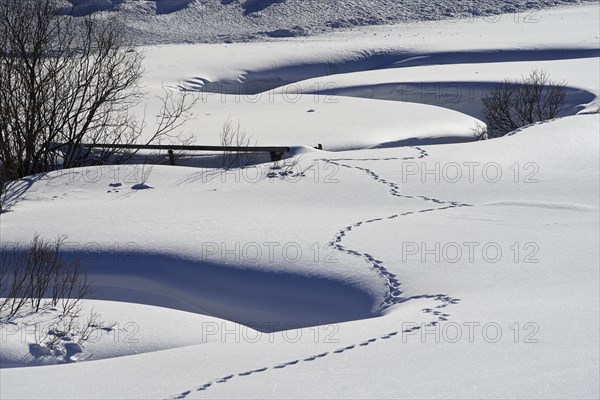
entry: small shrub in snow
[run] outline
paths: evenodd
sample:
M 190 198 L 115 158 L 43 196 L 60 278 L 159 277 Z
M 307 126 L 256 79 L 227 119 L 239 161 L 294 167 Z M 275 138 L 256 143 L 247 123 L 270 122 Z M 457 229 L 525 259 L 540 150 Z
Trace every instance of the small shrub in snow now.
M 474 128 L 472 129 L 474 136 L 475 136 L 480 140 L 487 140 L 489 137 L 488 133 L 488 129 L 486 125 L 482 123 L 478 122 Z
M 93 335 L 111 330 L 114 325 L 104 323 L 98 314 L 92 311 L 88 317 L 81 317 L 82 310 L 81 301 L 91 292 L 87 274 L 81 267 L 79 258 L 67 261 L 59 254 L 67 237 L 60 237 L 54 242 L 42 240 L 36 235 L 25 249 L 12 249 L 3 248 L 0 257 L 0 327 L 4 324 L 27 326 L 29 356 L 42 363 L 76 362 L 83 352 L 83 345 L 91 339 Z
M 304 168 L 301 167 L 302 158 L 293 158 L 288 160 L 278 161 L 274 162 L 270 169 L 270 173 L 267 173 L 267 177 L 271 179 L 277 178 L 290 180 L 292 178 L 296 178 L 305 177 L 306 171 L 314 167 L 312 164 Z
M 505 80 L 483 97 L 483 116 L 487 124 L 489 137 L 496 137 L 502 136 L 521 127 L 537 122 L 555 118 L 563 108 L 566 91 L 566 83 L 553 81 L 546 72 L 535 70 L 520 81 Z
M 23 252 L 19 249 L 12 250 L 3 248 L 0 257 L 0 298 L 0 322 L 7 322 L 17 316 L 22 310 L 27 309 L 36 312 L 48 307 L 60 307 L 63 314 L 67 315 L 73 312 L 84 297 L 90 294 L 90 288 L 87 273 L 82 270 L 79 259 L 65 261 L 60 255 L 61 248 L 67 237 L 61 237 L 53 242 L 45 241 L 36 236 Z
M 147 163 L 145 163 L 140 166 L 138 171 L 139 173 L 138 175 L 139 179 L 139 183 L 131 187 L 135 190 L 141 190 L 148 189 L 152 188 L 146 184 L 153 170 L 154 165 Z
M 81 307 L 78 307 L 67 314 L 60 314 L 50 321 L 50 323 L 42 324 L 37 323 L 33 324 L 32 341 L 29 345 L 29 352 L 30 356 L 37 360 L 44 358 L 52 363 L 67 363 L 79 361 L 80 357 L 84 357 L 84 350 L 85 344 L 92 341 L 103 333 L 112 330 L 115 324 L 102 322 L 99 314 L 93 311 L 86 317 L 81 316 Z
M 256 141 L 253 141 L 252 136 L 247 134 L 245 130 L 242 130 L 239 122 L 235 126 L 231 121 L 227 120 L 223 126 L 220 136 L 220 142 L 221 146 L 248 147 L 256 145 Z M 231 152 L 224 152 L 223 156 L 222 165 L 224 169 L 236 168 L 248 166 L 255 162 L 256 158 L 256 153 L 250 153 L 233 151 Z

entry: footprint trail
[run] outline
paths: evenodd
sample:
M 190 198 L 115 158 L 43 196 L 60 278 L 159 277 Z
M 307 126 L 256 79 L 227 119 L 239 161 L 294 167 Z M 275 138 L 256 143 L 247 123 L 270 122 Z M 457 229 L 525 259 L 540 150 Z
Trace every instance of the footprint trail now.
M 401 160 L 405 161 L 425 158 L 429 156 L 426 150 L 419 147 L 412 147 L 419 152 L 416 156 L 400 158 L 358 159 L 326 159 L 320 160 L 342 168 L 357 170 L 379 183 L 388 187 L 390 195 L 403 199 L 419 199 L 431 205 L 425 208 L 356 222 L 339 230 L 329 244 L 337 250 L 358 258 L 367 264 L 384 279 L 387 289 L 387 294 L 379 306 L 380 313 L 393 305 L 417 299 L 432 299 L 440 304 L 432 308 L 426 308 L 421 311 L 432 316 L 432 320 L 426 326 L 434 326 L 443 321 L 447 321 L 450 314 L 443 311 L 448 307 L 461 301 L 445 294 L 428 294 L 406 297 L 402 297 L 401 283 L 396 275 L 389 271 L 382 261 L 369 253 L 348 248 L 343 245 L 343 240 L 348 234 L 364 225 L 400 218 L 415 214 L 439 211 L 462 207 L 471 207 L 472 205 L 455 201 L 448 201 L 421 195 L 413 195 L 403 194 L 400 190 L 399 185 L 384 178 L 370 168 L 355 166 L 346 163 L 352 161 L 382 161 Z M 313 363 L 320 359 L 337 355 L 370 346 L 422 328 L 416 325 L 408 328 L 393 331 L 333 350 L 275 365 L 228 375 L 205 383 L 191 390 L 186 390 L 170 399 L 184 399 L 193 392 L 204 392 L 217 385 L 268 371 L 274 371 L 292 367 L 306 363 Z

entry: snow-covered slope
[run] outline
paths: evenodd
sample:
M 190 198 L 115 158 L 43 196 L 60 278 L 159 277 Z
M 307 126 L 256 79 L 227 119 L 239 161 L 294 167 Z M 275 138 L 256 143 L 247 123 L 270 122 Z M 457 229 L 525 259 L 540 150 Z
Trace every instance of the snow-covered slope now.
M 65 5 L 65 11 L 79 15 L 98 10 L 118 12 L 125 18 L 127 25 L 135 36 L 138 43 L 220 42 L 227 41 L 249 41 L 270 38 L 295 37 L 360 26 L 389 24 L 401 22 L 447 19 L 454 20 L 468 20 L 473 17 L 492 16 L 504 13 L 512 13 L 526 16 L 531 20 L 535 20 L 535 14 L 541 9 L 558 5 L 583 3 L 579 0 L 515 0 L 508 2 L 496 0 L 474 0 L 467 2 L 448 0 L 433 2 L 417 0 L 349 0 L 345 1 L 325 0 L 62 0 Z

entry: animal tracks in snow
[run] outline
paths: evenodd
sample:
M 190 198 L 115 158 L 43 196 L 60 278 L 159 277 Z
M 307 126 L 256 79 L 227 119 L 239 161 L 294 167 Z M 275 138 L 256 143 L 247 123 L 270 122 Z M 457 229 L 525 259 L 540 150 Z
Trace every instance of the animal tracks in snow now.
M 364 340 L 357 344 L 350 345 L 328 352 L 323 352 L 318 354 L 276 365 L 272 367 L 264 367 L 257 369 L 222 377 L 206 383 L 192 390 L 187 390 L 171 399 L 184 399 L 193 392 L 204 392 L 215 385 L 228 382 L 233 379 L 246 377 L 271 370 L 278 370 L 303 364 L 304 363 L 311 363 L 319 359 L 333 356 L 357 349 L 364 348 L 368 346 L 382 341 L 391 339 L 402 333 L 410 333 L 421 329 L 421 327 L 416 325 L 409 328 L 394 331 L 375 337 Z M 428 295 L 416 296 L 405 299 L 404 301 L 421 298 L 431 298 L 444 303 L 437 307 L 441 306 L 445 307 L 449 304 L 456 304 L 459 300 L 442 294 L 438 295 Z M 433 326 L 444 319 L 448 314 L 439 313 L 435 321 L 430 322 L 427 326 Z M 435 315 L 436 311 L 432 309 L 422 309 L 424 313 Z
M 375 259 L 372 255 L 355 250 L 346 248 L 342 243 L 343 239 L 354 229 L 366 224 L 370 224 L 394 219 L 419 213 L 425 213 L 461 207 L 467 207 L 471 205 L 454 201 L 448 201 L 421 195 L 411 195 L 400 193 L 399 185 L 384 178 L 370 168 L 359 167 L 339 162 L 342 161 L 377 161 L 400 160 L 404 161 L 408 160 L 421 159 L 429 156 L 426 150 L 418 147 L 413 148 L 418 151 L 418 156 L 413 156 L 401 158 L 363 159 L 326 159 L 322 161 L 331 163 L 341 168 L 354 169 L 365 173 L 372 179 L 388 187 L 391 195 L 396 197 L 408 199 L 420 199 L 443 207 L 430 207 L 418 210 L 405 212 L 388 216 L 361 221 L 345 227 L 338 231 L 334 240 L 330 242 L 330 245 L 339 251 L 354 256 L 361 257 L 366 263 L 370 264 L 372 269 L 376 270 L 385 281 L 388 288 L 388 293 L 386 297 L 380 305 L 381 311 L 386 309 L 395 304 L 405 301 L 401 296 L 402 292 L 396 275 L 392 273 L 386 268 L 381 260 Z
M 370 253 L 348 248 L 343 245 L 344 238 L 352 231 L 366 225 L 399 218 L 415 214 L 432 212 L 461 207 L 469 207 L 469 204 L 453 201 L 448 201 L 421 195 L 409 195 L 401 192 L 398 184 L 384 178 L 375 171 L 369 168 L 354 166 L 346 163 L 352 161 L 374 161 L 413 160 L 428 157 L 427 151 L 418 147 L 413 147 L 419 153 L 415 156 L 399 158 L 361 159 L 327 159 L 321 160 L 342 168 L 353 169 L 364 173 L 377 182 L 388 187 L 390 195 L 404 199 L 419 199 L 442 207 L 431 207 L 395 214 L 388 216 L 359 221 L 344 227 L 337 232 L 330 245 L 339 251 L 360 258 L 381 276 L 385 281 L 387 288 L 387 294 L 379 307 L 379 311 L 381 312 L 394 305 L 417 299 L 431 299 L 440 303 L 434 307 L 422 309 L 422 312 L 433 317 L 427 326 L 434 326 L 443 321 L 447 321 L 450 314 L 443 312 L 450 305 L 457 304 L 460 300 L 444 294 L 428 294 L 406 297 L 402 297 L 401 284 L 397 276 L 386 268 L 383 262 Z M 241 378 L 273 370 L 279 370 L 307 363 L 312 363 L 320 359 L 367 347 L 382 341 L 389 340 L 402 333 L 410 333 L 422 328 L 416 325 L 405 329 L 393 331 L 333 350 L 275 365 L 271 367 L 265 367 L 226 376 L 213 380 L 195 388 L 195 392 L 204 392 L 214 385 L 225 383 L 237 378 Z M 186 398 L 193 390 L 187 390 L 172 398 L 177 399 Z

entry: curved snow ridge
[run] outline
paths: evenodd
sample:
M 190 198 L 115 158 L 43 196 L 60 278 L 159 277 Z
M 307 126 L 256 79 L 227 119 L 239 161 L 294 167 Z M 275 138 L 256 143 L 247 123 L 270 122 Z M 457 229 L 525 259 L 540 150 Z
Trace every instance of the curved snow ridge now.
M 324 89 L 323 93 L 330 93 L 338 84 L 338 76 L 356 73 L 366 73 L 379 70 L 398 69 L 413 67 L 446 66 L 451 65 L 526 62 L 536 62 L 593 58 L 600 57 L 600 51 L 596 48 L 581 48 L 577 49 L 556 47 L 558 48 L 526 49 L 508 49 L 461 51 L 421 52 L 403 49 L 363 49 L 349 50 L 345 52 L 334 51 L 330 53 L 312 57 L 308 55 L 306 60 L 279 60 L 272 66 L 245 70 L 235 77 L 210 80 L 206 77 L 198 76 L 183 79 L 183 83 L 177 86 L 181 89 L 209 93 L 254 95 L 278 89 L 291 85 L 291 87 L 282 90 L 286 93 L 293 93 L 296 86 L 300 84 L 303 93 L 315 93 L 320 88 Z M 315 84 L 312 79 L 319 79 L 320 85 Z
M 529 132 L 531 128 L 539 127 L 541 125 L 551 124 L 558 121 L 560 121 L 566 116 L 563 116 L 541 121 L 537 121 L 533 123 L 520 127 L 506 134 L 505 136 L 512 136 L 518 134 L 522 132 Z M 571 117 L 577 115 L 579 116 L 599 114 L 600 110 L 600 106 L 598 97 L 595 97 L 593 101 L 587 104 L 579 106 L 583 109 L 574 115 L 570 115 L 566 117 Z
M 219 324 L 230 329 L 240 328 L 235 323 L 208 316 L 169 309 L 165 309 L 139 304 L 85 299 L 81 304 L 79 324 L 94 312 L 101 317 L 97 329 L 88 340 L 78 343 L 80 337 L 66 337 L 59 341 L 50 353 L 48 348 L 41 346 L 29 346 L 38 342 L 43 329 L 56 325 L 60 326 L 63 320 L 63 315 L 58 309 L 47 307 L 35 314 L 19 313 L 11 323 L 2 327 L 11 326 L 11 335 L 5 336 L 0 349 L 0 371 L 10 368 L 18 368 L 38 366 L 61 365 L 83 362 L 96 361 L 193 346 L 198 346 L 218 342 L 220 337 L 203 334 L 209 324 Z M 81 345 L 76 355 L 71 360 L 68 351 L 71 342 Z M 261 335 L 249 328 L 243 327 L 250 333 Z M 168 329 L 180 326 L 186 329 Z M 101 320 L 107 316 L 110 320 Z M 36 325 L 41 329 L 33 329 Z
M 598 99 L 600 95 L 600 82 L 597 72 L 600 67 L 600 53 L 598 49 L 562 50 L 540 50 L 525 50 L 523 60 L 499 62 L 494 61 L 486 62 L 488 54 L 479 52 L 468 53 L 474 58 L 467 63 L 453 63 L 434 65 L 429 65 L 420 60 L 421 65 L 358 71 L 308 79 L 279 88 L 274 92 L 288 96 L 301 94 L 337 97 L 348 97 L 425 104 L 450 109 L 477 118 L 482 116 L 482 100 L 497 84 L 506 80 L 521 81 L 534 70 L 542 70 L 548 74 L 551 80 L 565 85 L 566 94 L 563 107 L 558 117 L 598 112 Z M 540 54 L 541 61 L 532 60 L 534 54 Z
M 257 268 L 240 268 L 204 261 L 182 258 L 165 254 L 131 253 L 124 254 L 117 253 L 103 254 L 69 254 L 69 256 L 80 256 L 85 260 L 96 260 L 86 264 L 92 285 L 94 299 L 118 301 L 151 305 L 207 315 L 239 323 L 262 332 L 272 332 L 304 327 L 369 318 L 379 315 L 373 311 L 376 301 L 373 295 L 360 286 L 330 276 L 304 275 L 286 268 L 276 272 Z
M 598 207 L 587 205 L 571 203 L 550 202 L 534 201 L 518 201 L 505 201 L 485 203 L 479 206 L 503 206 L 512 207 L 516 206 L 523 207 L 540 208 L 560 210 L 565 210 L 585 212 L 596 211 L 598 210 Z
M 435 106 L 452 110 L 477 118 L 481 118 L 483 105 L 482 98 L 502 80 L 496 81 L 436 81 L 394 82 L 370 84 L 355 83 L 345 86 L 336 84 L 334 88 L 319 90 L 301 89 L 301 93 L 328 96 L 343 96 L 359 98 L 416 103 Z M 591 91 L 578 87 L 566 86 L 565 104 L 559 116 L 570 116 L 597 110 L 598 105 L 597 101 L 598 95 Z M 313 87 L 320 87 L 316 83 Z M 527 71 L 523 71 L 525 76 Z
M 283 95 L 260 95 L 252 104 L 242 101 L 234 95 L 212 95 L 196 107 L 197 113 L 211 114 L 192 120 L 185 130 L 193 135 L 197 143 L 218 145 L 219 136 L 209 132 L 220 132 L 223 128 L 223 121 L 240 121 L 240 125 L 258 144 L 273 146 L 301 146 L 314 147 L 321 143 L 326 151 L 360 150 L 364 149 L 412 145 L 466 142 L 479 140 L 474 131 L 481 123 L 478 119 L 455 111 L 434 106 L 412 103 L 405 103 L 347 97 L 315 96 L 299 96 L 292 102 Z M 267 153 L 263 162 L 269 162 Z
M 326 351 L 301 358 L 288 361 L 271 366 L 262 367 L 237 373 L 229 374 L 219 378 L 214 379 L 198 386 L 193 389 L 184 391 L 169 398 L 169 400 L 184 399 L 194 392 L 204 392 L 217 385 L 229 382 L 233 379 L 237 379 L 272 371 L 273 372 L 286 368 L 299 366 L 319 360 L 328 357 L 336 356 L 348 351 L 358 350 L 370 345 L 380 343 L 392 339 L 400 334 L 407 334 L 422 329 L 422 326 L 415 325 L 401 330 L 396 330 L 389 332 L 338 348 L 332 351 Z M 404 301 L 420 299 L 432 299 L 437 302 L 442 302 L 433 308 L 426 308 L 422 310 L 425 313 L 435 316 L 435 320 L 424 326 L 435 326 L 441 321 L 445 321 L 449 315 L 440 310 L 452 304 L 456 304 L 461 300 L 442 294 L 435 295 L 427 295 L 413 296 L 404 300 Z

